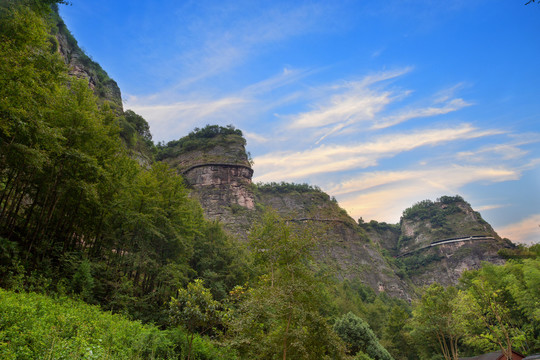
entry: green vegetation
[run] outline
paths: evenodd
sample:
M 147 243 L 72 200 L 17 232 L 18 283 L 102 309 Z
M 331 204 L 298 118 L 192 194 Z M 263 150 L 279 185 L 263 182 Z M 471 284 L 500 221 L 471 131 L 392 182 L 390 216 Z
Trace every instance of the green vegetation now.
M 138 321 L 131 321 L 123 316 L 101 311 L 97 306 L 86 305 L 82 302 L 63 297 L 55 299 L 39 294 L 19 294 L 0 289 L 0 358 L 7 359 L 124 359 L 128 360 L 143 359 L 179 359 L 182 355 L 184 334 L 182 329 L 159 330 L 156 326 L 142 324 Z M 237 358 L 228 351 L 222 350 L 211 344 L 209 340 L 195 336 L 193 350 L 194 358 L 222 360 Z
M 358 221 L 359 226 L 367 230 L 372 230 L 380 232 L 391 231 L 389 232 L 399 233 L 400 229 L 400 225 L 398 224 L 389 224 L 385 222 L 379 222 L 375 220 L 372 220 L 368 223 L 364 222 L 362 218 L 361 217 Z
M 101 104 L 106 101 L 113 108 L 115 112 L 120 113 L 122 108 L 122 101 L 119 89 L 116 82 L 110 78 L 104 69 L 79 47 L 78 42 L 71 33 L 58 13 L 57 5 L 54 0 L 47 1 L 37 0 L 32 3 L 53 4 L 53 11 L 48 13 L 48 21 L 50 28 L 50 32 L 56 35 L 58 33 L 62 37 L 66 39 L 69 48 L 65 55 L 70 67 L 79 66 L 83 66 L 89 76 L 92 80 L 94 87 L 94 93 L 99 97 L 98 100 Z M 63 1 L 59 1 L 60 4 L 65 4 L 68 2 Z
M 228 125 L 224 127 L 217 125 L 206 125 L 203 129 L 196 128 L 186 136 L 178 140 L 171 141 L 166 144 L 160 143 L 156 146 L 158 151 L 156 158 L 158 160 L 162 160 L 167 158 L 174 157 L 187 152 L 195 150 L 203 150 L 215 147 L 216 145 L 221 144 L 227 145 L 227 144 L 240 142 L 243 147 L 245 144 L 241 130 L 237 129 L 232 125 Z
M 265 359 L 286 358 L 299 359 L 323 359 L 342 358 L 342 344 L 320 311 L 326 304 L 327 299 L 321 294 L 322 281 L 315 277 L 309 266 L 310 256 L 313 240 L 309 235 L 292 232 L 290 227 L 274 213 L 267 213 L 262 223 L 254 228 L 251 233 L 250 243 L 253 253 L 255 263 L 261 274 L 244 293 L 234 309 L 230 329 L 233 335 L 231 345 L 239 350 L 240 354 L 247 359 L 261 358 Z
M 257 183 L 256 187 L 259 191 L 273 193 L 289 193 L 293 192 L 304 193 L 320 193 L 325 194 L 327 199 L 329 199 L 328 195 L 325 193 L 317 186 L 310 185 L 306 183 L 301 184 L 293 183 L 282 182 L 278 183 L 274 182 L 268 183 Z
M 456 342 L 459 351 L 515 348 L 526 353 L 540 350 L 540 320 L 539 307 L 540 271 L 536 248 L 516 250 L 507 256 L 517 258 L 500 267 L 487 265 L 475 272 L 466 273 L 459 289 L 437 290 L 412 307 L 404 301 L 379 293 L 356 280 L 336 281 L 311 259 L 316 238 L 321 232 L 303 232 L 274 213 L 264 213 L 262 221 L 255 223 L 250 233 L 248 250 L 227 236 L 219 224 L 205 221 L 200 205 L 190 197 L 182 179 L 163 162 L 138 163 L 133 157 L 142 151 L 150 161 L 154 153 L 148 122 L 130 110 L 124 112 L 96 96 L 86 80 L 70 77 L 53 38 L 55 14 L 47 10 L 59 0 L 0 1 L 0 181 L 0 357 L 7 359 L 338 359 L 412 359 L 437 357 L 440 340 L 416 335 L 433 329 L 434 322 L 424 316 L 438 310 L 437 319 L 455 319 L 465 335 Z M 177 141 L 158 146 L 157 157 L 165 159 L 179 153 L 213 147 L 246 144 L 240 131 L 232 127 L 206 126 Z M 288 194 L 311 199 L 313 213 L 347 218 L 321 189 L 305 184 L 272 183 L 254 187 L 259 193 Z M 436 203 L 425 202 L 408 210 L 406 217 L 417 218 L 454 214 L 461 198 L 443 197 Z M 106 88 L 110 80 L 100 67 L 79 54 L 79 60 L 86 64 Z M 395 225 L 372 222 L 364 226 L 380 231 L 396 231 Z M 75 39 L 61 26 L 68 41 L 75 47 Z M 446 340 L 450 337 L 449 327 L 439 331 Z
M 89 303 L 100 304 L 105 309 L 128 314 L 135 318 L 164 325 L 168 320 L 165 305 L 178 288 L 195 278 L 216 278 L 215 287 L 222 295 L 243 279 L 241 265 L 230 256 L 232 244 L 224 241 L 214 251 L 216 261 L 221 258 L 220 271 L 212 271 L 212 264 L 204 265 L 205 256 L 195 255 L 204 242 L 199 239 L 205 234 L 210 237 L 214 226 L 203 219 L 201 206 L 189 197 L 182 180 L 162 162 L 144 168 L 131 158 L 120 140 L 118 124 L 125 120 L 143 139 L 150 140 L 147 123 L 133 112 L 118 116 L 106 103 L 100 105 L 85 80 L 68 77 L 63 61 L 49 42 L 48 25 L 41 13 L 19 2 L 1 3 L 0 57 L 0 96 L 3 100 L 0 105 L 0 245 L 4 251 L 0 257 L 0 286 L 14 289 L 78 295 Z M 219 273 L 229 273 L 227 278 Z
M 527 259 L 525 258 L 535 259 L 540 257 L 540 244 L 536 244 L 529 247 L 523 245 L 519 245 L 511 248 L 503 248 L 498 251 L 498 255 L 506 259 Z
M 461 196 L 457 195 L 453 197 L 445 196 L 440 198 L 435 202 L 428 200 L 421 201 L 411 207 L 406 209 L 403 213 L 402 219 L 430 220 L 434 227 L 442 227 L 445 223 L 445 218 L 449 215 L 463 211 L 455 204 L 462 203 L 469 205 Z
M 414 310 L 413 325 L 414 329 L 412 335 L 417 343 L 423 344 L 424 356 L 428 355 L 435 348 L 434 344 L 438 344 L 440 351 L 446 360 L 458 360 L 459 356 L 458 342 L 464 335 L 464 331 L 461 319 L 456 315 L 457 311 L 457 304 L 454 300 L 457 295 L 457 291 L 453 286 L 446 289 L 436 283 L 426 289 Z
M 347 352 L 352 355 L 358 355 L 359 353 L 365 356 L 366 355 L 375 360 L 394 360 L 385 348 L 381 346 L 376 336 L 365 321 L 352 313 L 348 313 L 336 320 L 334 325 L 334 329 L 347 345 Z
M 422 252 L 418 252 L 399 259 L 398 258 L 398 263 L 409 277 L 422 273 L 426 268 L 429 264 L 439 262 L 444 257 L 436 253 L 430 252 L 426 253 Z
M 140 158 L 148 164 L 152 163 L 157 152 L 157 148 L 152 141 L 152 137 L 148 122 L 141 116 L 131 110 L 127 110 L 116 119 L 119 129 L 119 134 L 129 152 L 131 157 Z
M 192 360 L 193 341 L 197 333 L 203 334 L 221 322 L 221 320 L 224 315 L 220 308 L 220 303 L 213 299 L 211 292 L 203 286 L 203 280 L 197 279 L 193 282 L 188 284 L 186 289 L 179 289 L 177 296 L 172 298 L 169 304 L 170 310 L 170 317 L 172 325 L 180 325 L 186 329 L 186 340 L 188 344 L 187 356 L 187 360 Z
M 413 333 L 417 347 L 426 358 L 435 353 L 435 349 L 447 359 L 456 359 L 460 356 L 500 350 L 505 354 L 510 354 L 514 350 L 527 355 L 540 351 L 540 261 L 536 259 L 526 259 L 522 260 L 510 260 L 503 267 L 485 263 L 480 270 L 464 272 L 459 288 L 448 287 L 447 290 L 436 284 L 426 289 L 422 299 L 416 303 L 412 319 Z

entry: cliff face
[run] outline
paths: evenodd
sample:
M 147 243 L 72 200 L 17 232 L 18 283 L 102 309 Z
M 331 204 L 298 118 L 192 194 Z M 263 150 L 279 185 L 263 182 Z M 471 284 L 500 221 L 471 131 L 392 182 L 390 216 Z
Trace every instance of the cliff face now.
M 235 206 L 243 207 L 249 210 L 254 210 L 255 204 L 253 194 L 250 187 L 253 170 L 249 167 L 237 164 L 217 163 L 208 163 L 191 167 L 183 173 L 184 177 L 188 183 L 196 189 L 196 193 L 208 217 L 218 219 L 223 214 L 225 210 Z
M 264 186 L 255 186 L 251 180 L 253 173 L 246 154 L 243 139 L 237 135 L 219 135 L 190 150 L 177 150 L 175 155 L 167 157 L 165 161 L 178 170 L 193 190 L 191 194 L 199 200 L 208 219 L 220 221 L 228 232 L 240 241 L 247 241 L 251 226 L 262 217 L 265 209 L 274 209 L 298 231 L 308 231 L 317 240 L 314 255 L 319 265 L 329 269 L 339 279 L 357 278 L 377 291 L 385 291 L 393 296 L 409 299 L 413 290 L 408 284 L 396 275 L 396 268 L 385 259 L 366 235 L 338 204 L 322 191 L 306 185 Z
M 253 192 L 252 180 L 253 172 L 245 148 L 245 141 L 241 135 L 233 134 L 224 134 L 205 139 L 194 140 L 195 145 L 189 143 L 184 147 L 171 147 L 170 152 L 163 160 L 180 173 L 184 178 L 187 184 L 193 189 L 192 196 L 198 199 L 202 206 L 206 217 L 209 219 L 221 222 L 230 233 L 243 240 L 247 239 L 247 231 L 251 225 L 254 217 L 255 199 Z
M 260 219 L 265 209 L 273 209 L 298 230 L 309 232 L 316 240 L 315 257 L 320 266 L 326 268 L 339 279 L 359 279 L 377 291 L 383 291 L 392 296 L 408 299 L 415 297 L 414 287 L 427 285 L 436 281 L 445 285 L 456 284 L 463 271 L 480 267 L 483 260 L 498 264 L 505 262 L 497 253 L 498 249 L 511 245 L 500 239 L 491 226 L 460 197 L 443 197 L 437 201 L 423 201 L 405 210 L 400 223 L 395 225 L 375 222 L 358 224 L 332 199 L 318 188 L 307 185 L 281 184 L 254 185 L 251 180 L 253 173 L 245 149 L 245 140 L 238 134 L 217 135 L 208 139 L 179 140 L 178 148 L 171 147 L 165 161 L 178 170 L 193 189 L 192 195 L 200 201 L 207 218 L 220 221 L 230 234 L 241 241 L 247 240 L 251 226 Z
M 404 211 L 399 227 L 391 226 L 394 230 L 390 232 L 377 224 L 368 225 L 369 229 L 368 233 L 375 242 L 399 259 L 405 268 L 411 281 L 418 286 L 428 285 L 436 281 L 444 285 L 456 284 L 463 271 L 479 268 L 484 260 L 498 265 L 504 263 L 504 259 L 497 254 L 501 248 L 512 246 L 509 242 L 502 240 L 488 223 L 459 196 L 453 197 L 445 196 L 434 202 L 425 200 Z
M 317 247 L 314 255 L 318 263 L 326 268 L 339 279 L 359 279 L 376 291 L 385 292 L 392 296 L 408 300 L 414 297 L 414 290 L 407 281 L 399 277 L 397 267 L 388 259 L 383 256 L 376 245 L 369 238 L 365 231 L 334 201 L 326 194 L 318 190 L 304 191 L 296 191 L 292 185 L 290 189 L 279 187 L 264 186 L 257 189 L 257 202 L 266 207 L 274 208 L 285 219 L 294 223 L 315 236 L 317 240 Z
M 91 88 L 101 101 L 108 101 L 113 109 L 118 113 L 123 113 L 121 93 L 117 83 L 112 79 L 108 75 L 101 67 L 98 63 L 94 61 L 79 47 L 77 42 L 64 23 L 56 11 L 51 20 L 53 27 L 54 34 L 58 43 L 58 51 L 62 56 L 68 68 L 69 75 L 87 79 Z

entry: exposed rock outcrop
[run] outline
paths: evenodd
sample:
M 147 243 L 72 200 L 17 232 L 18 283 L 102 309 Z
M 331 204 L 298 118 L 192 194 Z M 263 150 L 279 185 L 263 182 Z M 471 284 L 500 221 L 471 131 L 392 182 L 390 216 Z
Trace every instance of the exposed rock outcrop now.
M 255 200 L 252 182 L 253 171 L 245 149 L 245 141 L 241 135 L 235 134 L 225 134 L 212 137 L 207 139 L 199 140 L 199 146 L 187 149 L 171 149 L 172 154 L 162 160 L 166 162 L 183 176 L 189 186 L 193 189 L 192 196 L 199 199 L 206 217 L 211 220 L 220 221 L 229 233 L 242 240 L 247 239 L 247 231 L 250 227 L 255 216 Z
M 113 109 L 119 113 L 123 112 L 121 93 L 120 89 L 115 81 L 111 79 L 98 63 L 94 61 L 79 47 L 77 42 L 57 13 L 53 15 L 57 28 L 55 32 L 55 36 L 58 43 L 58 51 L 62 56 L 68 68 L 69 75 L 87 79 L 91 88 L 101 101 L 108 101 Z
M 408 300 L 414 297 L 414 290 L 408 282 L 397 275 L 399 269 L 381 254 L 375 243 L 371 242 L 365 231 L 334 201 L 326 193 L 317 190 L 300 192 L 293 189 L 286 191 L 272 191 L 270 187 L 258 188 L 256 201 L 264 206 L 276 209 L 284 219 L 302 224 L 303 228 L 313 234 L 317 239 L 318 246 L 314 255 L 318 263 L 330 270 L 339 279 L 359 279 L 377 292 L 385 292 L 392 296 Z
M 398 228 L 391 224 L 392 232 L 380 226 L 375 222 L 373 226 L 367 225 L 368 233 L 380 246 L 399 259 L 403 263 L 412 282 L 418 286 L 428 285 L 436 281 L 444 285 L 455 285 L 461 275 L 465 270 L 478 269 L 484 261 L 503 265 L 504 259 L 497 254 L 501 248 L 513 246 L 508 241 L 501 239 L 489 224 L 462 198 L 458 196 L 453 197 L 445 196 L 434 202 L 425 200 L 405 210 Z M 437 246 L 430 246 L 439 242 L 445 243 Z

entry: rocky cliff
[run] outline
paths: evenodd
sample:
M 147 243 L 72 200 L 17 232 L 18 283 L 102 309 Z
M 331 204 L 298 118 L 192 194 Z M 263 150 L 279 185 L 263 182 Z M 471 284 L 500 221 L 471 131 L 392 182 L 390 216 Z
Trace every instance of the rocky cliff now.
M 245 147 L 246 142 L 241 132 L 231 127 L 225 128 L 214 126 L 208 126 L 203 129 L 197 129 L 188 136 L 177 141 L 170 142 L 161 152 L 160 159 L 168 164 L 184 177 L 187 184 L 193 189 L 192 196 L 198 199 L 201 204 L 207 218 L 221 222 L 228 231 L 236 237 L 243 240 L 247 239 L 247 232 L 256 216 L 252 179 L 253 171 Z
M 371 242 L 364 231 L 356 223 L 336 202 L 318 188 L 307 185 L 281 184 L 254 185 L 251 180 L 253 173 L 245 149 L 245 141 L 240 134 L 220 134 L 205 138 L 197 138 L 195 134 L 191 139 L 187 138 L 171 143 L 163 159 L 180 173 L 193 190 L 192 195 L 200 201 L 207 218 L 220 221 L 228 232 L 240 241 L 247 240 L 251 226 L 261 218 L 266 209 L 273 209 L 289 222 L 299 231 L 309 231 L 316 239 L 317 245 L 314 255 L 320 266 L 328 269 L 339 279 L 358 278 L 377 291 L 385 291 L 393 296 L 410 299 L 413 289 L 408 283 L 397 275 L 399 269 L 383 256 L 375 244 Z
M 497 264 L 502 264 L 505 260 L 497 254 L 500 249 L 513 246 L 509 241 L 501 239 L 489 224 L 460 196 L 443 196 L 435 202 L 424 200 L 405 210 L 399 225 L 380 224 L 373 222 L 364 225 L 370 238 L 389 253 L 396 257 L 413 283 L 418 286 L 428 285 L 436 281 L 444 285 L 456 284 L 463 271 L 480 268 L 482 262 L 486 261 Z
M 256 185 L 251 182 L 253 173 L 245 149 L 245 141 L 241 134 L 221 134 L 203 139 L 181 139 L 178 144 L 172 144 L 164 160 L 177 169 L 184 177 L 193 190 L 192 194 L 199 199 L 207 217 L 221 222 L 231 235 L 242 241 L 247 239 L 251 225 L 260 218 L 265 209 L 274 209 L 285 219 L 299 228 L 309 231 L 317 237 L 317 248 L 314 254 L 320 265 L 328 269 L 339 279 L 357 278 L 377 291 L 384 291 L 393 296 L 410 299 L 415 296 L 415 287 L 429 284 L 435 281 L 446 285 L 455 284 L 463 271 L 480 267 L 482 260 L 501 264 L 504 260 L 496 253 L 501 248 L 511 246 L 509 242 L 500 239 L 491 226 L 460 197 L 443 197 L 437 201 L 423 201 L 404 211 L 400 224 L 389 224 L 374 222 L 358 224 L 332 199 L 318 188 L 307 185 L 279 183 Z M 431 244 L 443 241 L 435 246 Z
M 319 264 L 326 268 L 339 279 L 359 279 L 379 293 L 383 291 L 390 295 L 408 300 L 414 297 L 414 289 L 406 279 L 399 276 L 400 271 L 390 258 L 384 257 L 377 245 L 372 242 L 365 231 L 332 199 L 328 195 L 317 188 L 306 185 L 282 184 L 269 184 L 256 187 L 256 202 L 263 207 L 271 207 L 280 213 L 283 218 L 312 233 L 317 239 L 317 248 L 314 255 Z
M 91 88 L 102 102 L 107 101 L 114 110 L 119 114 L 123 112 L 121 93 L 117 83 L 112 79 L 108 75 L 97 62 L 93 61 L 79 46 L 76 40 L 68 29 L 58 13 L 58 9 L 56 8 L 50 20 L 52 26 L 51 30 L 57 40 L 59 53 L 61 54 L 68 68 L 69 75 L 87 79 Z

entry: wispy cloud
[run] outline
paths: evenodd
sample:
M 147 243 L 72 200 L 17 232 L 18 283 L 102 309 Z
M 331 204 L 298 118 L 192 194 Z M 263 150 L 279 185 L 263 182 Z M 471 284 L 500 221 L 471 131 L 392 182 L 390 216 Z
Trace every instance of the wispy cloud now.
M 312 2 L 294 6 L 276 3 L 270 6 L 256 6 L 247 2 L 243 4 L 235 4 L 211 6 L 203 12 L 203 16 L 199 18 L 188 18 L 189 37 L 185 37 L 181 43 L 189 45 L 175 61 L 178 66 L 184 70 L 176 87 L 180 88 L 189 86 L 234 68 L 241 66 L 251 59 L 266 51 L 267 45 L 290 39 L 319 29 L 321 25 L 329 22 L 327 14 L 336 10 L 336 6 L 329 6 L 321 2 Z M 250 15 L 246 16 L 247 11 Z
M 502 208 L 510 206 L 509 204 L 504 205 L 500 204 L 494 204 L 492 205 L 486 205 L 480 206 L 475 209 L 478 211 L 488 211 Z
M 397 222 L 404 209 L 423 199 L 434 199 L 443 195 L 458 194 L 463 186 L 474 183 L 486 183 L 499 182 L 520 179 L 520 171 L 507 167 L 480 167 L 456 165 L 437 167 L 422 169 L 412 169 L 401 171 L 379 171 L 363 174 L 337 185 L 330 187 L 327 191 L 338 198 L 340 205 L 348 209 L 350 215 L 356 218 L 361 216 L 365 219 L 375 219 L 379 221 Z
M 381 129 L 393 126 L 415 118 L 419 118 L 430 117 L 445 114 L 459 110 L 472 104 L 467 102 L 460 98 L 456 98 L 448 101 L 440 107 L 429 107 L 406 110 L 394 115 L 389 116 L 377 121 L 373 124 L 372 129 Z
M 411 67 L 398 70 L 378 73 L 367 76 L 359 81 L 350 81 L 335 85 L 326 89 L 330 91 L 324 95 L 330 99 L 321 103 L 312 104 L 313 110 L 295 115 L 290 117 L 290 128 L 295 129 L 317 128 L 331 125 L 340 124 L 340 128 L 355 122 L 370 120 L 387 105 L 404 94 L 395 94 L 390 91 L 377 91 L 369 88 L 373 84 L 398 77 L 410 71 Z
M 428 129 L 404 133 L 397 133 L 380 136 L 374 140 L 358 144 L 334 145 L 322 145 L 310 150 L 295 152 L 282 152 L 266 154 L 255 159 L 257 180 L 262 181 L 288 180 L 293 181 L 318 173 L 326 173 L 365 168 L 376 165 L 381 158 L 392 157 L 399 153 L 408 151 L 425 146 L 433 146 L 453 141 L 470 139 L 500 134 L 499 130 L 480 130 L 469 124 L 464 124 L 454 127 Z
M 266 143 L 272 140 L 269 137 L 259 134 L 252 132 L 247 131 L 243 131 L 243 133 L 249 143 L 255 142 L 258 143 Z
M 171 134 L 186 134 L 194 127 L 201 124 L 201 119 L 208 122 L 225 123 L 229 123 L 233 113 L 246 104 L 249 100 L 238 97 L 230 97 L 213 100 L 191 100 L 181 101 L 169 104 L 149 103 L 145 103 L 145 99 L 139 99 L 135 96 L 128 99 L 129 108 L 140 114 L 144 117 L 149 120 L 154 138 L 171 140 L 180 136 L 173 136 L 171 139 Z
M 379 171 L 367 173 L 346 181 L 329 189 L 329 192 L 336 195 L 342 195 L 355 192 L 361 192 L 408 182 L 420 182 L 428 187 L 451 192 L 456 190 L 462 186 L 471 182 L 484 181 L 496 182 L 500 181 L 515 180 L 519 178 L 520 174 L 516 169 L 505 167 L 469 166 L 461 165 L 445 165 L 447 166 L 432 167 L 425 169 L 416 169 L 401 171 Z
M 502 228 L 498 229 L 499 235 L 508 238 L 514 242 L 530 244 L 535 244 L 540 243 L 540 214 L 534 214 L 516 223 L 508 225 Z

